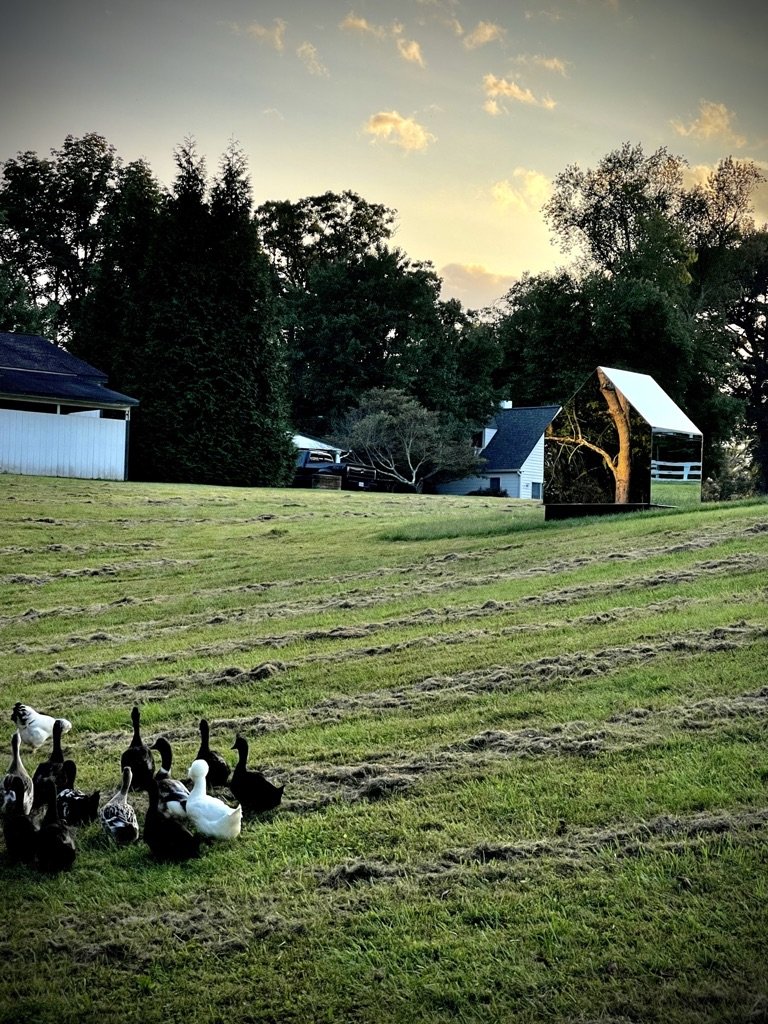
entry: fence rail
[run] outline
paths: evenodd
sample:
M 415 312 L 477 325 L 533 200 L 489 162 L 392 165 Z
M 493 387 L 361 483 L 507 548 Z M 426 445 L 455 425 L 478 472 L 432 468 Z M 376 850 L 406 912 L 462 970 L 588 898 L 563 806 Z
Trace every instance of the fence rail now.
M 702 462 L 676 462 L 656 460 L 651 461 L 651 478 L 655 480 L 698 481 L 702 480 Z

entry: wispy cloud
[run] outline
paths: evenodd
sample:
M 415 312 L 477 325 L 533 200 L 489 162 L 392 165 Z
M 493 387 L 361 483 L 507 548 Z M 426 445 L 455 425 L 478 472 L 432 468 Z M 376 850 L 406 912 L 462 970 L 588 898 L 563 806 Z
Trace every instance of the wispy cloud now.
M 355 32 L 364 35 L 370 35 L 381 39 L 386 38 L 388 33 L 386 28 L 370 23 L 366 18 L 357 16 L 354 11 L 350 11 L 350 13 L 340 22 L 339 27 L 342 31 Z
M 468 49 L 476 49 L 489 43 L 503 39 L 507 31 L 495 23 L 481 21 L 477 25 L 471 32 L 464 37 L 464 46 Z
M 526 10 L 525 15 L 525 20 L 532 20 L 540 17 L 552 22 L 557 22 L 563 19 L 563 16 L 561 12 L 556 10 L 542 10 L 538 11 Z
M 491 194 L 494 202 L 506 210 L 511 210 L 522 214 L 538 213 L 545 202 L 550 198 L 552 187 L 550 180 L 538 171 L 517 167 L 512 173 L 511 179 L 500 180 L 491 187 Z
M 271 46 L 278 52 L 283 52 L 285 44 L 285 35 L 287 27 L 287 23 L 280 18 L 274 19 L 271 27 L 267 27 L 255 22 L 247 26 L 246 30 L 247 34 Z
M 395 39 L 398 52 L 402 59 L 410 63 L 414 63 L 424 68 L 426 64 L 420 45 L 417 41 L 405 38 L 403 24 L 395 20 L 390 27 L 373 24 L 363 17 L 359 17 L 352 10 L 339 24 L 339 28 L 343 31 L 356 33 L 369 36 L 380 40 L 389 39 Z
M 419 43 L 414 40 L 407 40 L 401 37 L 397 37 L 397 43 L 398 51 L 403 59 L 409 62 L 414 63 L 423 68 L 426 66 Z
M 305 66 L 308 72 L 312 75 L 320 77 L 329 77 L 330 74 L 328 68 L 323 64 L 319 58 L 318 52 L 314 45 L 305 41 L 297 49 L 296 53 Z
M 412 118 L 403 117 L 396 111 L 381 111 L 371 116 L 364 127 L 365 132 L 372 137 L 373 141 L 384 141 L 407 151 L 423 151 L 437 138 Z
M 515 58 L 516 62 L 521 65 L 538 67 L 558 74 L 564 77 L 568 77 L 567 72 L 568 63 L 560 58 L 554 57 L 547 57 L 540 55 L 531 55 L 523 54 Z
M 499 100 L 510 100 L 517 103 L 541 107 L 548 109 L 554 109 L 556 105 L 555 101 L 548 97 L 537 98 L 528 88 L 524 88 L 515 82 L 489 73 L 483 78 L 483 86 L 486 97 L 484 108 L 490 115 L 498 115 L 504 109 Z
M 699 107 L 699 116 L 687 125 L 679 121 L 671 121 L 672 126 L 679 135 L 705 141 L 714 140 L 739 148 L 745 145 L 747 141 L 746 137 L 736 132 L 732 125 L 735 115 L 724 104 L 701 100 Z

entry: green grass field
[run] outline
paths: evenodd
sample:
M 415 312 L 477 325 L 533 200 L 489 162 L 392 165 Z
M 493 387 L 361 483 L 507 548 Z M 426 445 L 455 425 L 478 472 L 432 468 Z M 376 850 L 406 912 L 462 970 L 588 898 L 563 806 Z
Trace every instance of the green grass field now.
M 237 730 L 251 742 L 249 763 L 286 788 L 278 811 L 247 819 L 239 839 L 207 847 L 201 859 L 181 866 L 155 864 L 143 842 L 124 850 L 111 847 L 96 824 L 77 830 L 78 856 L 72 871 L 52 877 L 8 864 L 0 837 L 0 1020 L 7 1024 L 289 1022 L 437 1024 L 441 1022 L 755 1022 L 768 1020 L 768 745 L 768 503 L 753 502 L 548 524 L 536 504 L 495 499 L 128 484 L 0 476 L 0 641 L 1 741 L 10 760 L 11 708 L 17 700 L 73 721 L 63 747 L 78 763 L 78 783 L 107 797 L 119 787 L 120 755 L 130 742 L 132 705 L 140 704 L 144 737 L 169 736 L 181 778 L 197 751 L 199 717 L 211 719 L 213 745 L 228 756 Z M 50 748 L 24 755 L 30 773 Z M 134 797 L 141 820 L 147 799 Z

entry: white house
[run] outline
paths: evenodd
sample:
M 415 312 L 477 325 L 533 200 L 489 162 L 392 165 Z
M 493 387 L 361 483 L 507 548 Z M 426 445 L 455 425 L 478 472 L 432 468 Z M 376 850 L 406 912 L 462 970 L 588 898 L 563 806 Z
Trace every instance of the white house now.
M 107 388 L 107 376 L 81 359 L 76 358 L 43 337 L 0 331 L 0 472 L 39 475 L 122 480 L 126 478 L 130 410 L 138 404 L 138 400 Z
M 505 491 L 508 497 L 542 500 L 544 475 L 544 432 L 561 407 L 554 405 L 515 408 L 509 403 L 503 403 L 496 414 L 476 437 L 476 450 L 485 463 L 479 475 L 436 485 L 437 492 L 443 494 L 465 495 L 478 490 L 487 490 L 498 493 Z

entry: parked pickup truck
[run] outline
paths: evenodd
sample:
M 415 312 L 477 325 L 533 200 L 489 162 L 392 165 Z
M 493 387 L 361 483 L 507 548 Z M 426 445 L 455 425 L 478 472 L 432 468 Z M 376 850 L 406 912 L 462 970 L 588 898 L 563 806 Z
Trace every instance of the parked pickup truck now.
M 376 471 L 372 468 L 351 462 L 337 460 L 334 451 L 319 449 L 305 449 L 298 452 L 293 486 L 318 486 L 317 477 L 341 478 L 341 488 L 352 490 L 369 490 L 374 488 L 376 483 Z

